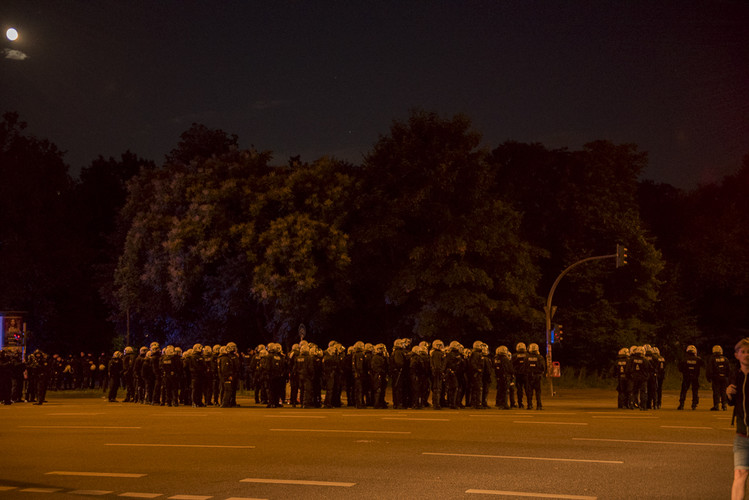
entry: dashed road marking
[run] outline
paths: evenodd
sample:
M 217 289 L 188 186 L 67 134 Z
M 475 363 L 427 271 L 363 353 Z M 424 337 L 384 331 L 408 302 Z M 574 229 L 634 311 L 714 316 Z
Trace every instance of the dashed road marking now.
M 52 471 L 50 472 L 46 472 L 45 475 L 75 476 L 96 477 L 108 477 L 131 478 L 139 478 L 147 476 L 147 474 L 137 473 L 122 473 L 100 472 L 88 472 L 66 471 Z
M 276 484 L 305 485 L 314 486 L 348 487 L 353 487 L 356 483 L 325 481 L 303 480 L 267 479 L 269 478 L 245 478 L 239 481 L 242 482 Z
M 415 417 L 383 417 L 382 420 L 390 420 L 413 421 L 451 421 L 447 418 L 429 418 L 425 417 L 421 418 Z
M 19 428 L 49 429 L 104 429 L 108 430 L 117 429 L 140 429 L 143 427 L 137 426 L 86 426 L 78 425 L 80 426 L 68 425 L 28 425 L 24 426 L 19 426 Z
M 550 494 L 531 492 L 504 491 L 496 490 L 486 490 L 470 489 L 465 491 L 468 494 L 476 494 L 526 497 L 543 498 L 548 498 L 568 500 L 597 500 L 597 497 L 591 496 L 568 495 L 564 494 Z
M 25 488 L 18 491 L 24 492 L 33 493 L 54 493 L 63 490 L 60 488 Z
M 488 455 L 482 454 L 466 454 L 450 453 L 428 452 L 422 452 L 422 455 L 442 456 L 461 457 L 484 458 L 492 458 L 518 460 L 528 460 L 545 461 L 566 462 L 589 463 L 614 464 L 623 464 L 623 461 L 604 460 L 582 459 L 557 458 L 551 457 L 539 457 L 517 456 Z
M 106 443 L 105 446 L 116 446 L 139 447 L 168 447 L 191 448 L 218 448 L 241 449 L 252 449 L 256 446 L 244 445 L 212 445 L 190 444 L 173 444 L 169 443 L 165 444 L 151 443 Z
M 569 422 L 547 421 L 513 421 L 513 423 L 532 424 L 539 424 L 562 425 L 571 425 L 586 426 L 590 424 L 581 422 Z
M 662 428 L 681 429 L 694 429 L 707 430 L 711 430 L 712 428 L 711 427 L 699 426 L 676 426 L 663 425 L 659 426 Z
M 77 495 L 96 496 L 100 496 L 107 495 L 113 493 L 113 491 L 101 490 L 74 490 L 67 493 Z
M 287 432 L 301 432 L 334 433 L 354 433 L 377 434 L 411 434 L 411 431 L 391 431 L 369 430 L 352 430 L 330 429 L 291 429 L 275 428 L 273 429 L 269 429 L 270 431 Z
M 617 439 L 595 438 L 572 438 L 573 440 L 586 441 L 618 442 L 625 443 L 636 443 L 659 444 L 682 445 L 703 446 L 733 447 L 732 443 L 728 444 L 720 443 L 709 443 L 687 442 L 659 441 L 635 440 Z
M 138 498 L 156 498 L 160 496 L 162 496 L 162 494 L 158 493 L 148 493 L 130 492 L 127 492 L 117 495 L 121 497 Z

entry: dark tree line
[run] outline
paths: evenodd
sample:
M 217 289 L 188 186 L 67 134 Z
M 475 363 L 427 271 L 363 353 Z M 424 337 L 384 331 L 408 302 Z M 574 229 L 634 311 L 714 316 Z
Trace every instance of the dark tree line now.
M 492 346 L 544 341 L 544 304 L 551 284 L 564 268 L 585 257 L 613 254 L 617 242 L 629 248 L 629 264 L 616 269 L 613 258 L 584 264 L 566 276 L 554 294 L 555 322 L 564 324 L 565 338 L 555 349 L 555 357 L 564 363 L 599 368 L 621 347 L 648 342 L 674 359 L 692 342 L 704 350 L 717 343 L 728 347 L 747 334 L 749 290 L 749 155 L 736 173 L 721 182 L 686 191 L 640 179 L 648 157 L 634 145 L 595 141 L 576 151 L 508 141 L 488 150 L 466 116 L 444 117 L 416 109 L 405 122 L 395 121 L 358 166 L 325 156 L 309 163 L 293 157 L 284 165 L 273 164 L 272 152 L 239 148 L 237 136 L 196 124 L 183 133 L 175 148 L 160 165 L 127 151 L 119 159 L 99 157 L 72 180 L 62 151 L 48 141 L 34 137 L 15 113 L 6 113 L 0 128 L 0 310 L 29 310 L 30 343 L 51 351 L 106 350 L 127 342 L 137 346 L 151 340 L 188 345 L 195 341 L 235 341 L 245 347 L 274 340 L 291 344 L 298 339 L 297 325 L 307 324 L 307 340 L 353 342 L 357 340 L 390 342 L 399 337 L 487 342 Z

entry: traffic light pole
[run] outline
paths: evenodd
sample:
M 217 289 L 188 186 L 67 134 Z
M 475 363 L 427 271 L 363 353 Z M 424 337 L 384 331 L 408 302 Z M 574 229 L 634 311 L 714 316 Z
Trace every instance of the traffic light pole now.
M 607 255 L 590 257 L 577 261 L 565 269 L 556 279 L 552 286 L 548 295 L 545 307 L 546 325 L 546 344 L 547 350 L 546 354 L 547 374 L 552 398 L 555 394 L 553 387 L 553 380 L 551 376 L 552 364 L 551 322 L 553 315 L 557 307 L 552 307 L 552 301 L 555 290 L 563 277 L 571 270 L 579 265 L 589 261 L 606 259 L 619 257 L 619 245 L 617 245 L 617 253 Z

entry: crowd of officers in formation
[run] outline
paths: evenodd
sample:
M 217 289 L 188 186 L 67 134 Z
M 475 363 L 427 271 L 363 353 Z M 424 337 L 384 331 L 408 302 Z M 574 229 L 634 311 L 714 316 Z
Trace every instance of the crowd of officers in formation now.
M 241 381 L 247 391 L 254 391 L 255 403 L 273 407 L 289 404 L 305 408 L 340 407 L 344 405 L 342 393 L 346 393 L 345 406 L 387 408 L 385 393 L 390 384 L 393 408 L 487 408 L 492 378 L 496 381 L 495 407 L 502 409 L 525 408 L 542 410 L 541 382 L 546 372 L 546 364 L 537 344 L 518 343 L 512 355 L 506 346 L 499 346 L 492 356 L 486 343 L 477 341 L 468 349 L 455 340 L 446 346 L 441 340 L 411 346 L 410 339 L 397 339 L 389 353 L 385 345 L 357 342 L 348 348 L 332 340 L 325 349 L 305 341 L 295 344 L 287 354 L 279 343 L 270 343 L 240 354 L 235 343 L 214 346 L 197 344 L 186 350 L 170 345 L 162 348 L 156 341 L 135 351 L 131 346 L 96 360 L 82 352 L 80 358 L 51 356 L 37 350 L 24 361 L 18 356 L 0 352 L 0 400 L 4 405 L 22 401 L 43 403 L 47 389 L 101 388 L 110 402 L 116 402 L 119 389 L 124 387 L 124 402 L 169 406 L 187 405 L 237 407 L 236 396 Z
M 647 345 L 620 349 L 612 373 L 617 379 L 618 407 L 644 410 L 661 408 L 663 383 L 665 378 L 666 361 L 660 353 L 658 348 Z M 713 396 L 712 411 L 727 410 L 727 400 L 726 389 L 730 382 L 731 368 L 728 358 L 724 356 L 722 347 L 718 345 L 713 346 L 711 355 L 706 364 L 698 355 L 695 345 L 689 345 L 686 349 L 686 357 L 677 364 L 682 377 L 678 409 L 683 411 L 689 388 L 692 392 L 691 409 L 695 410 L 699 403 L 699 390 L 700 374 L 704 366 L 707 380 L 711 385 Z
M 254 391 L 255 403 L 277 408 L 285 403 L 306 408 L 343 406 L 342 393 L 346 392 L 346 406 L 386 408 L 385 393 L 390 384 L 393 408 L 487 408 L 492 379 L 496 382 L 495 407 L 501 409 L 519 408 L 542 409 L 541 383 L 546 371 L 546 363 L 536 344 L 518 343 L 512 355 L 506 346 L 499 346 L 492 356 L 486 343 L 477 341 L 468 349 L 455 340 L 446 346 L 441 340 L 410 346 L 410 339 L 397 339 L 390 353 L 384 344 L 355 343 L 347 348 L 332 340 L 324 350 L 315 344 L 302 341 L 285 354 L 279 343 L 270 343 L 240 354 L 235 343 L 214 346 L 197 344 L 186 350 L 170 345 L 163 348 L 155 341 L 137 352 L 131 347 L 97 359 L 82 352 L 80 358 L 51 356 L 37 350 L 24 361 L 18 352 L 0 351 L 0 403 L 5 404 L 24 401 L 43 404 L 47 389 L 101 388 L 110 402 L 116 402 L 118 390 L 124 388 L 126 402 L 171 406 L 185 405 L 233 407 L 241 381 L 246 390 Z M 660 409 L 667 362 L 656 348 L 645 345 L 619 349 L 613 372 L 617 384 L 618 408 Z M 678 409 L 683 410 L 689 388 L 692 392 L 691 409 L 697 409 L 700 373 L 704 367 L 713 391 L 713 411 L 727 408 L 726 392 L 732 367 L 717 344 L 706 364 L 698 355 L 696 347 L 691 345 L 686 348 L 686 356 L 678 365 L 682 380 Z

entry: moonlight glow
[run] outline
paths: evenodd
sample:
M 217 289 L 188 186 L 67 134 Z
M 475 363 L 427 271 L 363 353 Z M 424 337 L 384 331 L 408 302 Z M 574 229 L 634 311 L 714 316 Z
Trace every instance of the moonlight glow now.
M 6 36 L 8 40 L 15 41 L 18 37 L 18 33 L 16 29 L 14 28 L 9 28 L 6 32 Z

